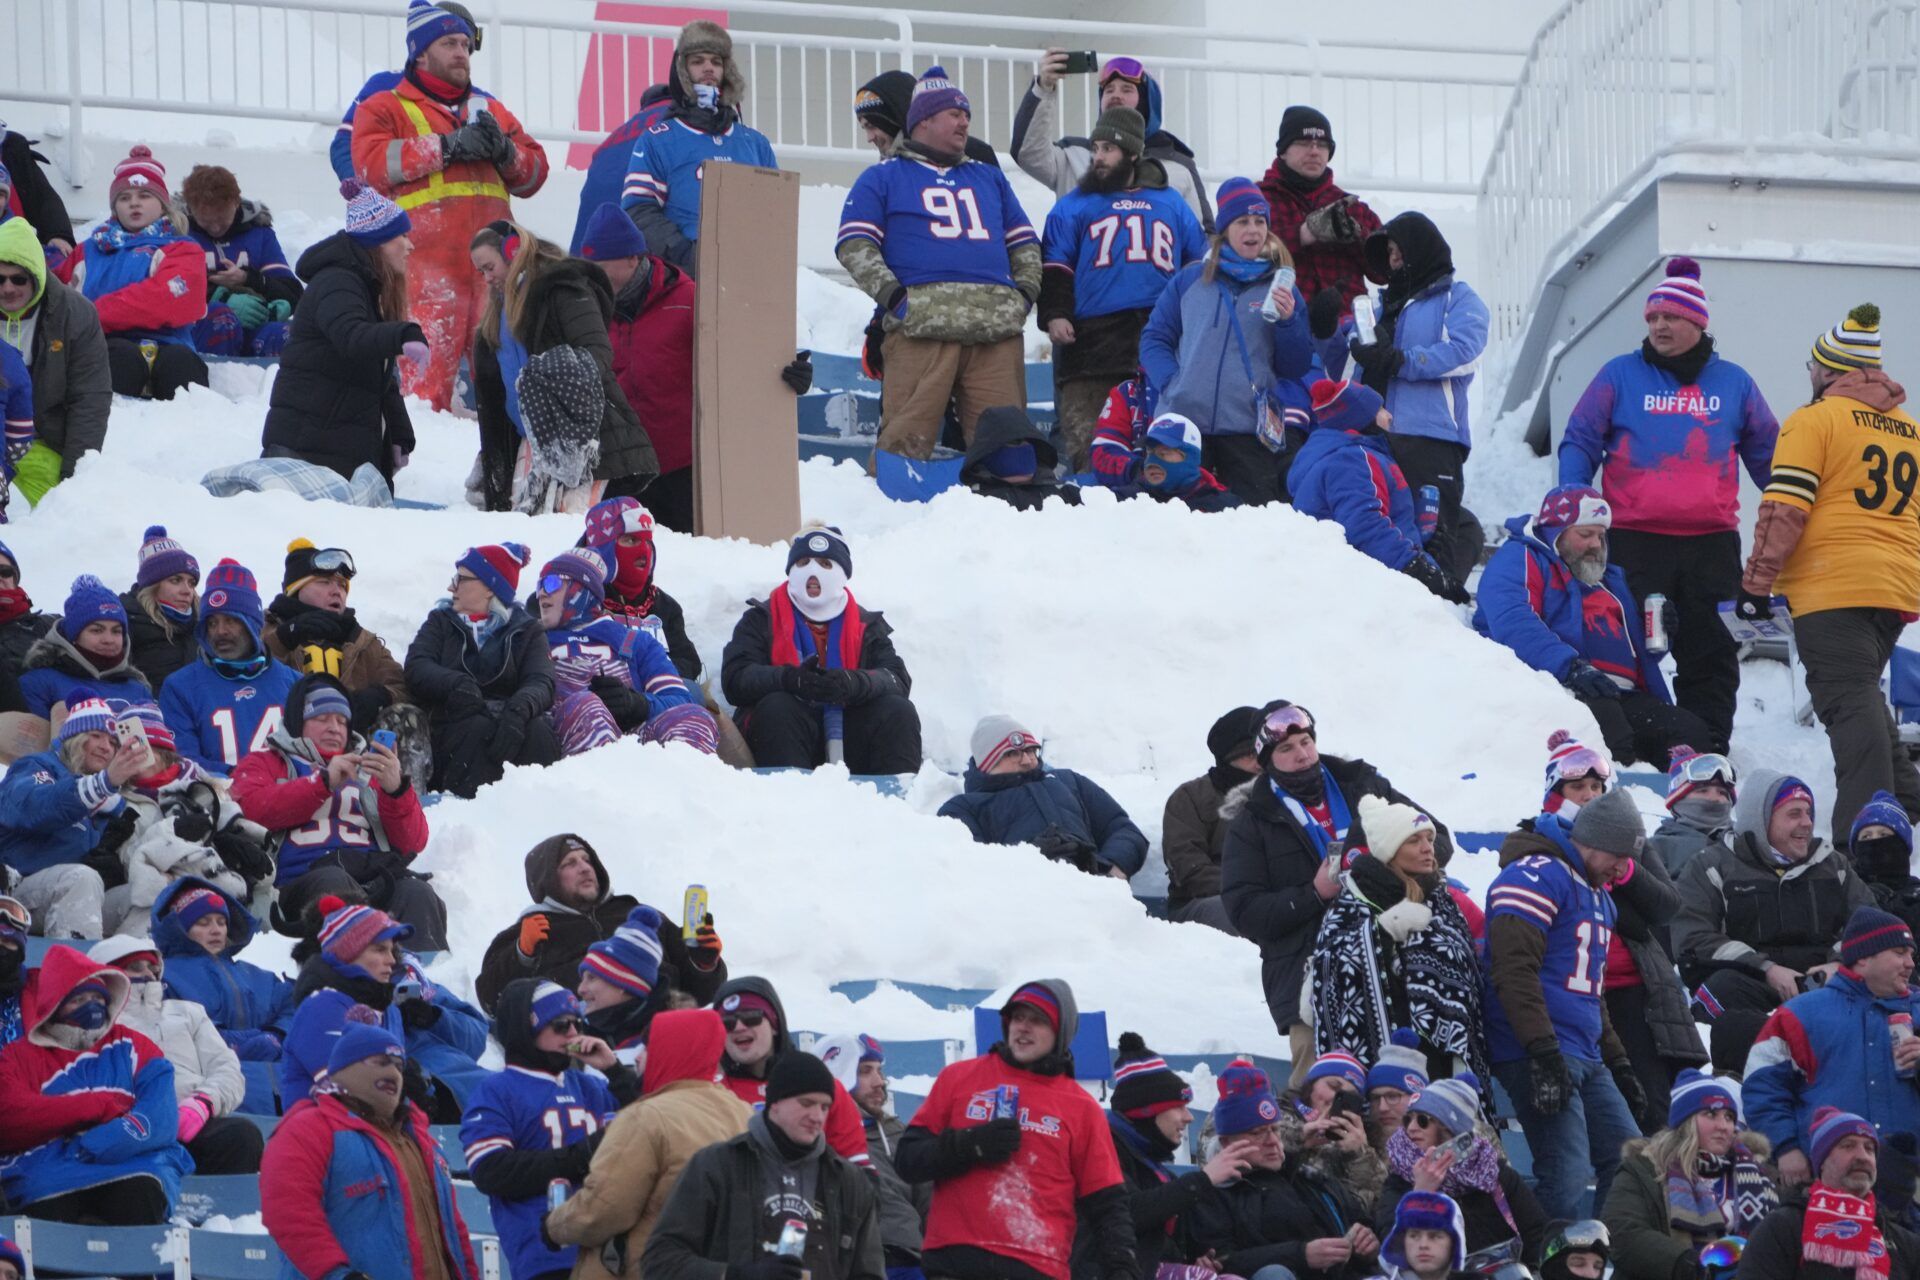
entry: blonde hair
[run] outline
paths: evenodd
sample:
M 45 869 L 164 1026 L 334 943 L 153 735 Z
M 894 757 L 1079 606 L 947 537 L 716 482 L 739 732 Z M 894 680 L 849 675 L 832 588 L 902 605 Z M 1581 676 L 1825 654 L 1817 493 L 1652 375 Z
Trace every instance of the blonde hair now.
M 1212 235 L 1201 275 L 1201 284 L 1212 284 L 1215 278 L 1219 259 L 1226 242 L 1227 228 L 1222 226 Z M 1278 235 L 1269 227 L 1267 240 L 1255 256 L 1271 262 L 1278 266 L 1291 268 L 1295 265 L 1290 253 Z
M 1663 1177 L 1670 1171 L 1676 1169 L 1689 1178 L 1696 1176 L 1700 1149 L 1694 1117 L 1690 1115 L 1680 1126 L 1663 1129 L 1648 1141 L 1645 1152 L 1657 1175 Z
M 480 322 L 480 331 L 491 342 L 497 341 L 502 312 L 508 327 L 523 344 L 527 339 L 525 311 L 532 286 L 546 271 L 567 260 L 567 255 L 559 246 L 541 239 L 520 224 L 509 221 L 507 225 L 519 244 L 507 268 L 506 277 L 499 292 L 490 289 Z M 469 251 L 482 247 L 490 247 L 504 254 L 506 237 L 491 224 L 476 232 L 470 242 Z
M 157 596 L 158 584 L 141 588 L 136 593 L 136 600 L 142 612 L 151 620 L 161 627 L 166 639 L 170 642 L 175 639 L 175 625 L 160 606 Z M 198 591 L 196 586 L 193 595 L 196 612 L 199 598 Z M 131 648 L 131 639 L 130 634 L 126 640 L 129 653 Z

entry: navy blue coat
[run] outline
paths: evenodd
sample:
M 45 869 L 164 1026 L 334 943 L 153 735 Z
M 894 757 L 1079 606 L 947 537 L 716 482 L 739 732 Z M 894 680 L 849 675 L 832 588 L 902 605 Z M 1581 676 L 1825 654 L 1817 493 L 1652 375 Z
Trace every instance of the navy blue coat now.
M 969 762 L 964 793 L 946 801 L 937 813 L 965 823 L 976 842 L 1002 844 L 1038 843 L 1042 834 L 1054 829 L 1079 839 L 1090 851 L 1096 872 L 1116 866 L 1131 876 L 1144 866 L 1148 840 L 1116 801 L 1098 785 L 1071 770 L 1047 768 L 1043 763 L 1039 772 L 988 775 Z

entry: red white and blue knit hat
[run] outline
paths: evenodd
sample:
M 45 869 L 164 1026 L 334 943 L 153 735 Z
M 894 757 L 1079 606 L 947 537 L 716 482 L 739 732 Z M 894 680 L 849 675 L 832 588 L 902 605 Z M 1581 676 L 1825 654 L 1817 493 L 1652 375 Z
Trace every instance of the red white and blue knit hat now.
M 1701 280 L 1700 263 L 1689 257 L 1680 256 L 1670 259 L 1666 267 L 1666 277 L 1649 293 L 1643 312 L 1643 318 L 1664 314 L 1688 321 L 1703 329 L 1709 324 L 1708 297 Z
M 192 888 L 171 898 L 168 915 L 179 918 L 182 929 L 190 928 L 205 916 L 216 912 L 231 920 L 230 906 L 225 896 L 216 890 L 209 888 Z
M 659 931 L 663 917 L 652 907 L 641 904 L 634 907 L 610 939 L 592 945 L 580 965 L 581 973 L 589 972 L 639 998 L 647 998 L 657 981 L 662 952 Z
M 115 721 L 135 720 L 139 722 L 151 748 L 172 751 L 177 749 L 176 738 L 157 705 L 150 703 L 136 703 L 113 699 L 107 702 Z
M 456 562 L 456 568 L 465 570 L 481 581 L 495 597 L 505 604 L 513 605 L 517 593 L 520 572 L 531 560 L 530 550 L 522 544 L 509 542 L 469 548 Z
M 1336 381 L 1321 379 L 1310 388 L 1311 404 L 1315 427 L 1358 432 L 1373 426 L 1384 404 L 1380 395 L 1359 381 Z
M 1405 1252 L 1405 1235 L 1412 1230 L 1431 1230 L 1447 1233 L 1452 1243 L 1450 1269 L 1457 1272 L 1463 1268 L 1466 1255 L 1466 1230 L 1463 1213 L 1457 1202 L 1441 1192 L 1413 1189 L 1404 1194 L 1395 1209 L 1394 1223 L 1381 1245 L 1380 1258 L 1397 1274 L 1410 1275 Z
M 87 698 L 74 703 L 53 742 L 57 747 L 80 735 L 89 732 L 113 733 L 114 721 L 113 713 L 107 702 L 98 698 Z
M 1310 1067 L 1303 1083 L 1309 1087 L 1314 1081 L 1324 1078 L 1344 1079 L 1357 1091 L 1364 1091 L 1367 1083 L 1367 1072 L 1365 1067 L 1353 1054 L 1342 1051 L 1331 1051 L 1318 1057 Z
M 1545 785 L 1548 798 L 1554 797 L 1560 784 L 1597 774 L 1605 782 L 1610 782 L 1613 774 L 1613 765 L 1605 753 L 1586 746 L 1566 729 L 1556 729 L 1548 737 L 1549 758 L 1545 766 Z
M 1052 990 L 1043 983 L 1036 982 L 1026 984 L 1016 990 L 1001 1008 L 1003 1031 L 1015 1006 L 1024 1004 L 1035 1009 L 1045 1016 L 1056 1032 L 1060 1030 L 1062 1013 L 1059 1001 Z
M 413 926 L 395 921 L 380 909 L 364 904 L 347 904 L 337 896 L 326 895 L 317 904 L 325 917 L 317 939 L 322 953 L 336 968 L 350 969 L 361 952 L 378 941 L 407 938 L 413 934 Z
M 340 193 L 347 202 L 345 232 L 358 244 L 370 249 L 411 231 L 411 220 L 406 211 L 384 195 L 354 178 L 349 178 L 340 183 Z
M 471 40 L 474 34 L 473 28 L 458 16 L 425 0 L 411 0 L 407 13 L 405 38 L 408 63 L 413 63 L 438 39 L 451 34 L 467 34 Z
M 1193 1097 L 1191 1088 L 1162 1058 L 1147 1048 L 1142 1037 L 1132 1031 L 1120 1035 L 1114 1067 L 1114 1084 L 1110 1106 L 1114 1112 L 1129 1119 L 1147 1119 L 1189 1104 Z
M 951 79 L 943 67 L 934 64 L 916 82 L 908 108 L 905 129 L 909 137 L 917 126 L 929 118 L 945 110 L 957 108 L 971 116 L 971 106 L 968 98 Z
M 1865 1136 L 1879 1146 L 1879 1135 L 1874 1126 L 1860 1115 L 1832 1106 L 1822 1106 L 1814 1112 L 1809 1126 L 1810 1146 L 1809 1153 L 1814 1177 L 1818 1179 L 1826 1158 L 1841 1139 L 1851 1135 Z
M 1222 182 L 1216 194 L 1216 226 L 1223 230 L 1240 217 L 1252 215 L 1271 222 L 1271 205 L 1256 183 L 1249 178 L 1236 176 Z
M 178 573 L 190 573 L 197 584 L 201 576 L 197 560 L 177 541 L 172 538 L 164 526 L 155 525 L 146 528 L 139 551 L 135 585 L 136 591 L 153 586 Z
M 1717 1109 L 1729 1111 L 1738 1121 L 1741 1114 L 1740 1086 L 1732 1080 L 1708 1075 L 1693 1068 L 1686 1068 L 1679 1073 L 1672 1088 L 1668 1122 L 1668 1128 L 1677 1128 L 1696 1113 Z
M 1218 1079 L 1218 1098 L 1213 1115 L 1216 1134 L 1223 1140 L 1243 1133 L 1279 1123 L 1280 1111 L 1267 1073 L 1245 1059 L 1234 1059 L 1221 1073 Z
M 1847 921 L 1842 935 L 1840 956 L 1842 964 L 1850 967 L 1884 950 L 1903 947 L 1912 950 L 1915 944 L 1912 931 L 1904 920 L 1876 906 L 1864 905 L 1855 909 Z
M 146 190 L 157 196 L 163 203 L 169 201 L 166 171 L 146 145 L 134 145 L 127 156 L 115 165 L 109 189 L 109 203 L 123 191 L 133 189 Z
M 537 1034 L 557 1019 L 564 1017 L 581 1017 L 584 1009 L 576 995 L 552 981 L 540 981 L 536 987 L 531 999 L 529 1009 L 530 1029 Z
M 216 614 L 226 614 L 242 622 L 255 642 L 256 652 L 260 650 L 264 619 L 264 609 L 255 575 L 248 568 L 232 558 L 222 558 L 207 575 L 198 630 L 204 644 L 206 622 Z
M 1567 484 L 1554 487 L 1545 495 L 1535 521 L 1535 531 L 1551 536 L 1571 527 L 1596 525 L 1610 529 L 1612 519 L 1611 504 L 1592 486 Z

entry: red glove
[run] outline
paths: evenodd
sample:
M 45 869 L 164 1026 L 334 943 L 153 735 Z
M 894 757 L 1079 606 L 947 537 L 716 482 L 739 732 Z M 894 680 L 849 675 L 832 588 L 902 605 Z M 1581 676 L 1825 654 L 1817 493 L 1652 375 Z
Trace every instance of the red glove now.
M 716 967 L 721 957 L 723 945 L 713 926 L 713 916 L 708 912 L 696 928 L 689 958 L 698 969 L 711 970 Z
M 183 1144 L 191 1143 L 200 1133 L 212 1115 L 212 1104 L 204 1095 L 196 1094 L 179 1104 L 178 1119 L 178 1141 Z
M 522 956 L 531 959 L 539 947 L 547 941 L 550 931 L 550 923 L 547 915 L 535 913 L 522 918 L 518 940 L 518 948 Z

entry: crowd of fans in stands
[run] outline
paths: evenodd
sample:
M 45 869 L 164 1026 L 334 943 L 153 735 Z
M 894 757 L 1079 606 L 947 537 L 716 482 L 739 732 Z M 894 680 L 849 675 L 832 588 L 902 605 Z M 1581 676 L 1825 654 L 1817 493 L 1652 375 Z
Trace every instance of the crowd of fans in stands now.
M 18 557 L 0 544 L 0 707 L 18 751 L 0 787 L 0 1203 L 39 1219 L 121 1224 L 165 1221 L 187 1173 L 259 1173 L 268 1228 L 300 1276 L 478 1276 L 474 1250 L 429 1126 L 456 1124 L 513 1276 L 819 1278 L 1435 1280 L 1526 1266 L 1549 1280 L 1920 1276 L 1912 840 L 1920 786 L 1876 683 L 1920 595 L 1920 433 L 1881 364 L 1878 309 L 1863 304 L 1812 343 L 1809 405 L 1779 424 L 1749 374 L 1716 352 L 1700 265 L 1677 257 L 1645 300 L 1646 342 L 1602 368 L 1566 423 L 1557 484 L 1494 551 L 1462 499 L 1470 387 L 1489 319 L 1430 218 L 1381 219 L 1333 180 L 1333 123 L 1311 106 L 1286 109 L 1266 174 L 1208 186 L 1139 60 L 1108 59 L 1089 136 L 1057 138 L 1066 53 L 1047 49 L 1014 118 L 1010 154 L 1058 199 L 1036 229 L 944 69 L 878 75 L 852 106 L 879 158 L 847 195 L 836 254 L 875 306 L 864 362 L 883 387 L 879 449 L 920 459 L 956 444 L 970 488 L 1025 508 L 1094 484 L 1207 512 L 1279 501 L 1338 524 L 1355 550 L 1472 612 L 1475 630 L 1557 680 L 1594 715 L 1605 747 L 1552 735 L 1541 807 L 1506 836 L 1484 901 L 1447 878 L 1455 834 L 1363 760 L 1322 754 L 1313 714 L 1286 699 L 1227 712 L 1206 736 L 1213 767 L 1171 793 L 1162 826 L 1171 918 L 1253 942 L 1290 1078 L 1236 1059 L 1199 1134 L 1190 1085 L 1136 1035 L 1122 1035 L 1105 1110 L 1075 1079 L 1075 995 L 1058 979 L 1018 987 L 990 1052 L 945 1068 L 906 1126 L 891 1114 L 883 1046 L 851 1032 L 802 1048 L 770 981 L 729 975 L 711 913 L 683 920 L 622 894 L 585 838 L 557 833 L 525 855 L 529 905 L 491 940 L 471 994 L 430 981 L 420 957 L 448 947 L 447 907 L 413 862 L 431 844 L 426 792 L 472 796 L 512 765 L 544 765 L 633 735 L 763 766 L 910 774 L 924 762 L 904 642 L 850 591 L 854 545 L 839 528 L 809 525 L 727 642 L 713 700 L 677 604 L 656 582 L 655 526 L 692 529 L 691 334 L 703 165 L 777 161 L 741 113 L 747 86 L 724 28 L 699 20 L 683 29 L 670 76 L 594 157 L 570 253 L 511 218 L 549 174 L 544 148 L 470 74 L 480 31 L 460 5 L 411 0 L 404 67 L 368 81 L 335 141 L 346 226 L 288 264 L 267 210 L 223 167 L 198 165 L 178 187 L 144 145 L 115 166 L 106 218 L 79 237 L 24 137 L 0 143 L 0 366 L 6 433 L 1 493 L 36 502 L 104 441 L 114 396 L 168 397 L 209 379 L 205 355 L 277 359 L 262 456 L 393 483 L 415 446 L 405 396 L 447 408 L 468 365 L 481 443 L 471 487 L 485 509 L 577 513 L 582 531 L 523 584 L 533 552 L 514 542 L 468 548 L 402 656 L 354 616 L 352 552 L 292 541 L 273 597 L 234 559 L 207 568 L 160 525 L 146 531 L 126 593 L 81 575 L 55 615 L 35 613 Z M 1130 880 L 1151 850 L 1125 809 L 1011 714 L 979 720 L 961 793 L 940 808 L 976 838 Z M 1724 608 L 1751 625 L 1790 615 L 1840 781 L 1828 842 L 1803 779 L 1728 762 L 1741 666 Z M 1054 343 L 1056 429 L 1042 432 L 1025 410 L 1028 316 Z M 1666 818 L 1651 836 L 1615 772 L 1635 760 L 1666 771 Z M 265 927 L 297 938 L 290 976 L 239 958 Z M 1753 545 L 1741 562 L 1739 470 L 1764 489 Z M 1532 1164 L 1518 1173 L 1494 1117 L 1514 1120 Z M 805 352 L 776 373 L 798 395 L 812 384 Z M 30 970 L 29 934 L 59 941 Z

